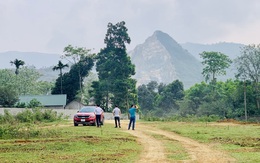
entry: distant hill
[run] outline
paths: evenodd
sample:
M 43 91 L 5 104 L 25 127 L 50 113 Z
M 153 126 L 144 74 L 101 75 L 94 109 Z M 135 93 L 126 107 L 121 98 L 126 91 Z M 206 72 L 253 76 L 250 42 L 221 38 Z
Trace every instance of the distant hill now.
M 229 56 L 230 59 L 233 60 L 239 56 L 241 55 L 241 48 L 245 46 L 244 44 L 234 43 L 220 42 L 222 43 L 210 44 L 205 44 L 189 43 L 181 44 L 183 48 L 184 48 L 187 50 L 195 57 L 199 60 L 202 61 L 202 60 L 199 55 L 201 53 L 204 51 L 211 51 L 220 52 L 228 56 Z M 232 63 L 230 67 L 226 70 L 226 75 L 224 76 L 220 76 L 219 75 L 218 80 L 226 81 L 226 80 L 231 78 L 234 79 L 235 77 L 236 69 L 233 63 Z
M 60 55 L 56 54 L 45 53 L 33 52 L 23 52 L 13 51 L 9 51 L 7 52 L 1 52 L 0 55 L 0 69 L 9 68 L 14 68 L 14 64 L 13 66 L 11 66 L 10 61 L 14 61 L 16 59 L 22 60 L 25 62 L 26 66 L 33 66 L 38 69 L 41 68 L 46 68 L 52 66 L 57 65 L 59 60 L 61 60 Z
M 221 52 L 227 55 L 232 59 L 233 59 L 240 55 L 240 48 L 246 45 L 235 43 L 227 43 L 225 42 L 213 44 L 204 44 L 188 43 L 180 44 L 167 34 L 160 31 L 155 31 L 152 36 L 146 39 L 143 44 L 136 46 L 129 54 L 132 60 L 132 63 L 136 65 L 136 74 L 133 78 L 137 79 L 138 85 L 142 84 L 146 84 L 152 81 L 156 81 L 159 83 L 163 83 L 167 84 L 177 79 L 183 82 L 185 88 L 189 88 L 191 86 L 204 80 L 201 74 L 202 70 L 201 58 L 199 57 L 199 53 L 206 51 L 216 51 Z M 55 54 L 34 52 L 25 52 L 9 51 L 7 52 L 0 52 L 0 69 L 9 68 L 15 69 L 15 67 L 10 65 L 10 61 L 17 59 L 23 60 L 28 67 L 34 67 L 43 75 L 39 80 L 52 81 L 58 77 L 59 71 L 53 71 L 52 69 L 61 59 L 59 54 Z M 227 75 L 218 77 L 218 79 L 224 81 L 230 78 L 234 78 L 235 70 L 232 65 L 227 71 Z M 63 72 L 68 72 L 70 68 L 66 68 Z
M 242 47 L 246 46 L 245 45 L 237 43 L 233 43 L 221 42 L 222 43 L 210 44 L 205 44 L 189 43 L 185 43 L 180 45 L 195 57 L 199 60 L 201 60 L 201 59 L 199 55 L 201 53 L 204 51 L 211 51 L 220 52 L 228 56 L 232 59 L 234 59 L 240 55 L 241 46 Z
M 138 85 L 142 84 L 146 84 L 152 81 L 156 81 L 159 83 L 163 83 L 167 84 L 172 82 L 178 79 L 184 83 L 184 87 L 188 88 L 196 83 L 201 82 L 203 79 L 201 74 L 202 66 L 200 62 L 192 55 L 188 51 L 184 49 L 172 38 L 167 34 L 160 31 L 155 31 L 153 35 L 146 39 L 143 44 L 137 46 L 134 50 L 129 52 L 132 61 L 136 66 L 136 74 L 134 77 L 138 80 Z

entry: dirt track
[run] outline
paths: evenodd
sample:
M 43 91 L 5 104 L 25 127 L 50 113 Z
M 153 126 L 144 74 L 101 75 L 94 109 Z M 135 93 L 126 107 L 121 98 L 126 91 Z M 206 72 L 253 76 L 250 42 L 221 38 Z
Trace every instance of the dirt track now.
M 135 130 L 127 130 L 126 127 L 123 128 L 125 131 L 137 137 L 138 141 L 144 146 L 144 149 L 141 154 L 141 159 L 137 162 L 144 163 L 142 162 L 157 163 L 157 162 L 164 163 L 169 162 L 166 157 L 166 153 L 164 151 L 163 143 L 147 134 L 148 133 L 152 133 L 162 135 L 170 139 L 172 139 L 180 142 L 183 146 L 188 152 L 190 156 L 191 160 L 185 160 L 177 161 L 175 162 L 195 163 L 193 162 L 200 163 L 225 163 L 236 162 L 235 159 L 234 159 L 227 155 L 222 151 L 220 151 L 210 148 L 210 146 L 206 145 L 185 137 L 183 137 L 177 134 L 150 127 L 137 122 Z M 122 121 L 123 126 L 127 126 L 128 122 L 129 121 Z

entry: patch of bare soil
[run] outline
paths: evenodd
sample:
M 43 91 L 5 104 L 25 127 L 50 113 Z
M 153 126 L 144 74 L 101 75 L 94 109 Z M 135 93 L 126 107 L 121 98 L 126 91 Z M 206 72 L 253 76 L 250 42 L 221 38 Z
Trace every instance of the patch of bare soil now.
M 165 131 L 142 124 L 137 122 L 136 125 L 136 129 L 134 130 L 127 130 L 127 127 L 123 127 L 123 129 L 127 132 L 137 137 L 138 141 L 143 145 L 144 149 L 141 154 L 140 160 L 137 161 L 141 163 L 145 162 L 154 163 L 160 162 L 161 163 L 165 163 L 169 162 L 166 157 L 165 148 L 164 150 L 163 144 L 161 141 L 156 139 L 149 135 L 149 133 L 152 133 L 162 135 L 170 139 L 172 139 L 180 142 L 187 151 L 189 154 L 191 159 L 189 160 L 185 160 L 175 161 L 177 162 L 192 163 L 196 162 L 197 163 L 228 163 L 235 162 L 236 160 L 227 155 L 224 151 L 220 151 L 213 149 L 208 145 L 204 144 L 202 144 L 189 138 L 184 137 L 174 133 Z M 128 120 L 120 122 L 124 125 L 121 126 L 127 126 Z

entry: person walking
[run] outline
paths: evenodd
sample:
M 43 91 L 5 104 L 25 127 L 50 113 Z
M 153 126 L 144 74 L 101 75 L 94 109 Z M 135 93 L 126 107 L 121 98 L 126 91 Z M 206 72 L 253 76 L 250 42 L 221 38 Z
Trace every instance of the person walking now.
M 119 127 L 120 128 L 121 128 L 120 121 L 121 111 L 118 107 L 117 105 L 116 105 L 112 112 L 114 117 L 115 123 L 115 128 Z
M 95 109 L 96 123 L 97 127 L 101 127 L 101 115 L 102 115 L 104 111 L 103 110 L 98 103 Z
M 128 111 L 129 113 L 130 121 L 128 126 L 128 130 L 130 130 L 132 124 L 132 130 L 135 130 L 135 124 L 136 118 L 135 113 L 136 115 L 137 107 L 135 105 L 131 105 L 131 107 Z

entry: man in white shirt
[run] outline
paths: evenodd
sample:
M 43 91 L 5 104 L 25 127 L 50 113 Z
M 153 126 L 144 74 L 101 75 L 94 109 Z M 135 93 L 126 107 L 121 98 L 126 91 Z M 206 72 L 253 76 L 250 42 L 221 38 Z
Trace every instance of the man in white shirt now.
M 115 123 L 115 127 L 116 129 L 119 125 L 119 128 L 121 128 L 120 121 L 121 111 L 118 107 L 117 105 L 116 105 L 112 112 L 114 117 Z
M 99 104 L 98 104 L 95 109 L 96 121 L 96 123 L 97 127 L 101 127 L 101 115 L 102 115 L 104 111 L 103 110 L 100 106 Z

